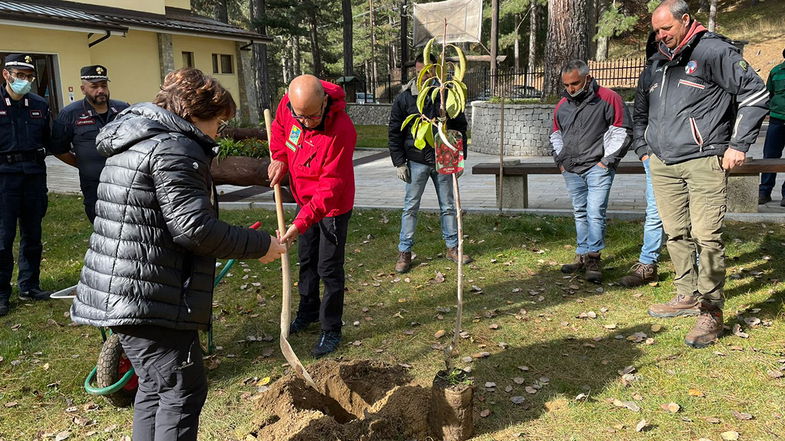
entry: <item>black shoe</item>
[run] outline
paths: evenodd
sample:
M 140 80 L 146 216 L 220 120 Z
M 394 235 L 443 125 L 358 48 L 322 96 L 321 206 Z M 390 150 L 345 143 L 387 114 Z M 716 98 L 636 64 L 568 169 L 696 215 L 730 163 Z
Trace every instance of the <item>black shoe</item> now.
M 37 288 L 26 291 L 21 291 L 19 295 L 20 300 L 24 301 L 41 300 L 49 300 L 51 295 L 54 291 L 43 291 Z
M 309 327 L 311 323 L 318 321 L 319 320 L 306 320 L 297 315 L 293 322 L 290 324 L 289 333 L 290 336 L 298 333 L 305 330 Z
M 772 200 L 770 195 L 763 193 L 759 193 L 758 204 L 761 205 L 765 204 L 771 201 Z
M 341 331 L 322 331 L 317 342 L 312 351 L 313 355 L 318 358 L 335 351 L 340 343 L 341 339 Z
M 781 207 L 785 207 L 785 197 L 783 197 L 779 204 Z

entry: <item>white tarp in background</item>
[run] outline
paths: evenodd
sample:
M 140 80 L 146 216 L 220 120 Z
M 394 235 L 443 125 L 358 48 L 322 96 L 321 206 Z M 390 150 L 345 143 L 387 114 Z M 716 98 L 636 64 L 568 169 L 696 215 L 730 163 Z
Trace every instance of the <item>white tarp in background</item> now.
M 480 42 L 482 21 L 482 0 L 448 0 L 439 2 L 414 4 L 414 35 L 413 39 L 415 48 L 423 45 L 434 36 L 440 43 L 444 34 L 444 20 L 447 19 L 447 42 Z

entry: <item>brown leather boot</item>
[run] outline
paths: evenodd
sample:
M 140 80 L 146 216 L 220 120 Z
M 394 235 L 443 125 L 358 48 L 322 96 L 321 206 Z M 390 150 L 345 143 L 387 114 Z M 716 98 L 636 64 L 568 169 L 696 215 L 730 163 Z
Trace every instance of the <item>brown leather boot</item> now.
M 453 262 L 458 263 L 458 248 L 456 247 L 446 249 L 445 257 Z M 466 264 L 470 263 L 474 261 L 470 256 L 464 253 L 462 256 L 462 264 Z
M 586 254 L 584 263 L 585 267 L 585 272 L 584 276 L 587 281 L 595 283 L 601 283 L 602 279 L 601 262 L 601 253 L 593 253 L 591 252 Z
M 398 259 L 395 266 L 395 271 L 398 273 L 405 273 L 409 271 L 411 267 L 412 257 L 412 252 L 400 252 Z
M 656 263 L 652 264 L 645 264 L 638 262 L 633 265 L 629 273 L 621 278 L 618 283 L 623 286 L 628 287 L 637 287 L 652 282 L 658 281 L 657 267 Z
M 650 316 L 661 318 L 667 318 L 681 316 L 692 316 L 700 314 L 700 301 L 698 296 L 686 296 L 678 294 L 672 299 L 665 303 L 651 305 L 648 310 Z
M 586 264 L 584 264 L 586 255 L 584 254 L 576 254 L 574 262 L 570 264 L 566 264 L 562 265 L 561 270 L 562 273 L 574 273 L 583 270 Z
M 722 310 L 715 306 L 704 302 L 701 306 L 700 314 L 695 325 L 690 331 L 685 338 L 685 342 L 688 346 L 698 349 L 707 347 L 716 341 L 723 333 L 723 317 Z

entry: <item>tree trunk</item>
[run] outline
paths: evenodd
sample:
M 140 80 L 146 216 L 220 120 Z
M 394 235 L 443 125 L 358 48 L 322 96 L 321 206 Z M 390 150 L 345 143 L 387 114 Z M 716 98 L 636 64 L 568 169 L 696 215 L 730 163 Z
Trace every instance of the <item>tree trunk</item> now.
M 228 23 L 228 11 L 227 0 L 216 0 L 214 6 L 214 15 L 216 20 L 224 23 Z
M 704 12 L 708 10 L 709 6 L 709 0 L 701 0 L 699 1 L 699 5 L 697 11 L 698 12 Z
M 536 68 L 536 57 L 537 31 L 539 22 L 538 11 L 539 7 L 535 1 L 532 1 L 530 7 L 529 39 L 528 58 L 528 75 L 532 75 Z M 530 80 L 529 84 L 531 84 Z
M 586 10 L 587 6 L 587 0 L 549 0 L 548 5 L 548 38 L 546 46 L 545 61 L 545 71 L 543 88 L 544 96 L 553 96 L 558 94 L 561 89 L 560 69 L 568 62 L 573 59 L 587 60 L 588 56 L 588 27 Z
M 400 35 L 401 83 L 406 83 L 408 80 L 408 73 L 406 64 L 408 60 L 409 55 L 408 51 L 409 47 L 408 40 L 408 18 L 406 14 L 407 0 L 402 0 L 400 7 Z
M 597 39 L 597 44 L 595 58 L 596 61 L 603 61 L 607 59 L 608 55 L 608 45 L 609 37 L 601 37 Z
M 323 76 L 323 72 L 320 49 L 319 47 L 318 28 L 317 30 L 318 22 L 317 10 L 311 8 L 308 13 L 309 21 L 310 39 L 313 62 L 313 75 L 320 78 Z
M 604 61 L 608 56 L 608 49 L 609 37 L 597 37 L 595 45 L 595 60 L 600 61 Z M 597 0 L 595 9 L 596 13 L 593 18 L 593 23 L 589 26 L 593 34 L 597 34 L 597 24 L 604 13 L 608 8 L 608 3 L 603 0 Z
M 515 14 L 515 23 L 516 23 L 514 39 L 514 65 L 515 73 L 520 72 L 520 47 L 519 26 L 517 26 L 520 21 L 520 14 Z
M 293 36 L 292 39 L 293 62 L 293 66 L 292 77 L 302 75 L 302 67 L 300 45 L 300 36 Z
M 351 0 L 342 0 L 341 2 L 343 21 L 343 66 L 344 76 L 349 77 L 354 76 L 353 63 L 353 17 Z M 349 102 L 354 102 L 356 99 L 356 83 L 352 82 L 345 85 L 346 99 Z
M 709 16 L 708 23 L 708 30 L 711 32 L 715 32 L 716 26 L 717 3 L 717 0 L 710 0 Z
M 491 59 L 490 61 L 491 91 L 491 96 L 495 96 L 498 93 L 496 89 L 497 85 L 497 61 L 498 39 L 499 8 L 499 0 L 492 0 L 492 14 L 490 44 L 490 55 Z
M 378 72 L 376 56 L 376 42 L 374 8 L 373 0 L 369 0 L 369 16 L 370 24 L 371 46 L 371 65 L 372 71 L 371 94 L 375 99 L 376 95 L 376 90 L 378 86 L 377 82 L 378 80 Z
M 257 95 L 257 102 L 260 110 L 271 108 L 271 95 L 269 77 L 269 70 L 266 44 L 253 44 L 254 77 Z M 266 27 L 261 21 L 266 14 L 266 5 L 265 0 L 251 0 L 251 15 L 255 23 L 255 30 L 262 35 L 266 35 Z

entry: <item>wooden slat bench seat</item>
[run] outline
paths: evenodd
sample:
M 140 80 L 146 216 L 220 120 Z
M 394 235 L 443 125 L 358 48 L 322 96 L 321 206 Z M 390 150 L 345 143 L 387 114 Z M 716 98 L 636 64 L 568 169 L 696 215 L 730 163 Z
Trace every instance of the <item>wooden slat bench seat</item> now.
M 744 164 L 731 170 L 729 184 L 729 211 L 736 212 L 756 212 L 759 177 L 760 173 L 771 173 L 785 172 L 785 159 L 750 159 Z M 528 208 L 528 175 L 562 174 L 552 161 L 546 162 L 535 162 L 505 161 L 504 170 L 504 208 Z M 499 163 L 479 163 L 472 168 L 472 174 L 487 174 L 496 176 L 496 186 L 497 202 L 499 195 Z M 622 161 L 616 168 L 616 174 L 644 174 L 643 164 L 639 161 Z

